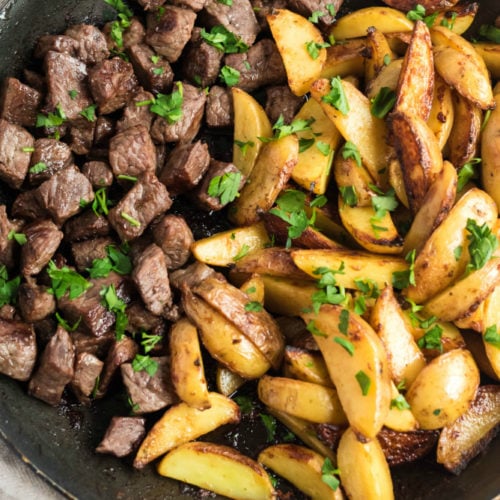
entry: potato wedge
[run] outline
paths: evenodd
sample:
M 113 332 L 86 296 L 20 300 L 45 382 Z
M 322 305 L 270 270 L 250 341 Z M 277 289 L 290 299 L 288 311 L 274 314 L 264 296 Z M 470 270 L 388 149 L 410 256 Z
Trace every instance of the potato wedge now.
M 414 415 L 423 429 L 438 429 L 450 424 L 466 411 L 473 399 L 479 384 L 479 371 L 470 352 L 464 349 L 456 349 L 439 356 L 430 362 L 419 374 L 407 392 L 406 398 Z
M 191 247 L 191 251 L 198 261 L 214 266 L 229 266 L 245 255 L 255 250 L 264 248 L 270 244 L 270 239 L 263 223 L 259 222 L 251 225 L 217 233 L 209 237 L 200 239 L 194 242 Z
M 500 385 L 486 385 L 478 388 L 476 395 L 468 409 L 454 422 L 443 428 L 438 442 L 437 455 L 437 462 L 443 464 L 447 469 L 455 474 L 459 474 L 475 456 L 482 452 L 493 438 L 500 423 Z
M 394 189 L 397 199 L 407 208 L 409 208 L 409 203 L 405 188 L 403 174 L 400 162 L 396 157 L 390 156 L 388 163 L 389 182 L 390 186 Z
M 380 91 L 384 86 L 391 90 L 395 91 L 397 87 L 403 63 L 403 59 L 401 58 L 390 61 L 389 65 L 383 67 L 375 78 L 367 84 L 366 94 L 369 99 L 373 99 Z
M 393 54 L 383 33 L 375 28 L 368 30 L 366 38 L 366 46 L 369 52 L 370 56 L 365 59 L 365 84 L 367 85 L 379 74 L 382 69 L 388 65 L 393 58 Z
M 224 395 L 229 397 L 237 391 L 247 380 L 229 369 L 225 365 L 219 364 L 216 371 L 216 384 L 218 392 Z
M 441 151 L 446 144 L 450 135 L 452 127 L 454 123 L 454 110 L 453 105 L 452 92 L 450 88 L 439 75 L 435 74 L 433 100 L 427 124 L 436 137 Z
M 278 195 L 288 180 L 298 159 L 298 141 L 295 135 L 290 135 L 265 144 L 262 148 L 255 164 L 239 196 L 232 205 L 229 216 L 236 225 L 248 225 L 258 222 L 260 213 L 268 211 L 274 203 Z
M 330 375 L 350 424 L 357 432 L 368 438 L 374 438 L 383 425 L 389 410 L 391 394 L 390 373 L 384 348 L 380 340 L 369 324 L 356 314 L 336 305 L 323 305 L 318 313 L 310 312 L 300 314 L 306 323 L 312 322 L 318 332 L 314 337 L 323 355 Z
M 426 14 L 436 11 L 439 11 L 446 7 L 450 7 L 457 3 L 458 0 L 424 0 L 418 3 L 425 9 Z M 402 11 L 407 12 L 415 8 L 415 4 L 413 0 L 384 0 L 384 2 L 394 8 Z
M 284 377 L 292 378 L 330 387 L 334 387 L 323 358 L 319 352 L 312 352 L 305 349 L 287 345 L 285 349 L 283 369 Z
M 364 76 L 364 69 L 365 59 L 363 55 L 366 47 L 365 39 L 354 39 L 352 40 L 346 40 L 345 43 L 337 44 L 327 48 L 327 55 L 320 74 L 320 78 L 325 78 L 330 79 L 339 76 L 343 78 L 350 76 L 360 77 Z
M 469 330 L 462 333 L 466 344 L 466 348 L 471 352 L 478 367 L 481 373 L 486 375 L 495 381 L 500 381 L 500 377 L 497 376 L 486 354 L 482 336 L 475 332 Z
M 473 44 L 474 48 L 483 59 L 488 70 L 490 74 L 493 79 L 500 79 L 500 46 L 499 44 L 483 42 L 478 42 Z
M 446 27 L 458 35 L 461 35 L 469 29 L 473 22 L 477 13 L 479 6 L 479 2 L 473 2 L 471 3 L 467 3 L 455 5 L 444 10 L 438 9 L 439 11 L 436 17 L 433 25 L 441 25 Z M 453 1 L 452 3 L 457 3 Z
M 396 101 L 394 109 L 411 115 L 415 115 L 425 121 L 428 119 L 432 104 L 434 84 L 434 66 L 431 40 L 429 30 L 426 24 L 422 21 L 416 21 L 414 27 L 412 37 L 408 48 L 405 55 L 398 83 L 396 94 Z
M 245 177 L 248 177 L 254 166 L 259 153 L 264 143 L 258 139 L 261 137 L 268 138 L 272 137 L 272 129 L 270 121 L 261 105 L 249 94 L 242 90 L 236 87 L 232 87 L 231 92 L 232 92 L 234 115 L 234 134 L 233 163 Z
M 158 465 L 157 470 L 160 475 L 182 481 L 230 498 L 251 500 L 260 499 L 275 499 L 276 495 L 268 474 L 261 465 L 233 448 L 218 444 L 198 441 L 185 444 L 171 451 Z
M 238 405 L 233 401 L 225 396 L 211 391 L 209 395 L 210 408 L 202 411 L 182 403 L 170 407 L 156 423 L 149 432 L 140 447 L 134 460 L 134 467 L 140 469 L 153 460 L 176 447 L 195 439 L 225 424 L 240 422 L 240 410 Z
M 500 349 L 498 345 L 488 337 L 488 329 L 494 326 L 497 328 L 496 332 L 500 327 L 500 287 L 496 286 L 490 295 L 485 301 L 483 315 L 483 321 L 484 327 L 482 331 L 482 339 L 483 341 L 485 354 L 494 373 L 496 379 L 500 379 Z
M 391 49 L 395 54 L 401 57 L 404 56 L 411 39 L 412 31 L 400 31 L 398 32 L 385 33 L 386 38 Z
M 208 389 L 204 371 L 203 360 L 201 354 L 197 330 L 195 325 L 186 318 L 182 318 L 173 325 L 170 334 L 171 376 L 173 386 L 179 398 L 187 404 L 201 410 L 209 408 L 210 403 L 208 395 Z
M 264 374 L 258 381 L 258 396 L 263 403 L 270 407 L 308 421 L 318 423 L 330 423 L 336 425 L 345 425 L 347 420 L 336 391 L 334 388 L 300 380 L 283 377 L 272 377 Z
M 375 439 L 364 442 L 359 440 L 354 429 L 350 428 L 342 434 L 337 453 L 338 465 L 342 475 L 341 479 L 343 488 L 349 498 L 369 500 L 390 500 L 394 498 L 391 474 L 380 443 Z
M 319 78 L 323 64 L 326 58 L 326 49 L 321 47 L 323 40 L 321 33 L 312 23 L 305 18 L 287 9 L 274 9 L 272 13 L 265 16 L 283 61 L 286 70 L 289 87 L 294 94 L 300 96 L 309 92 L 312 83 Z M 309 44 L 316 44 L 317 56 L 313 56 L 308 49 Z
M 258 457 L 258 462 L 269 468 L 279 475 L 286 479 L 302 492 L 313 500 L 339 500 L 343 498 L 342 492 L 338 486 L 335 491 L 322 480 L 322 468 L 325 461 L 324 457 L 312 450 L 303 446 L 292 444 L 279 444 L 270 446 L 261 451 Z
M 240 286 L 240 290 L 247 294 L 251 302 L 258 302 L 262 304 L 264 303 L 264 296 L 265 290 L 263 281 L 261 275 L 255 273 Z
M 410 432 L 418 429 L 419 425 L 410 409 L 404 407 L 404 397 L 398 390 L 394 383 L 391 383 L 391 402 L 389 411 L 384 422 L 384 427 L 399 432 Z M 380 437 L 380 431 L 378 435 Z

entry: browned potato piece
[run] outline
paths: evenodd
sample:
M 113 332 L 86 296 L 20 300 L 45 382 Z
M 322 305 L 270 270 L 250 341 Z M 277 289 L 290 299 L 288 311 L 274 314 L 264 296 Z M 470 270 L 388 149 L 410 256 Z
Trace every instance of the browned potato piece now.
M 463 34 L 470 27 L 474 20 L 479 7 L 479 2 L 472 2 L 470 3 L 466 3 L 455 5 L 452 7 L 448 7 L 443 10 L 440 8 L 433 25 L 446 25 L 450 30 L 459 35 Z M 450 3 L 457 3 L 453 1 Z
M 391 401 L 390 408 L 384 423 L 384 427 L 398 432 L 408 432 L 418 429 L 419 425 L 412 413 L 410 408 L 406 408 L 400 404 L 402 395 L 398 390 L 395 384 L 392 381 L 391 386 Z
M 330 79 L 339 75 L 342 78 L 353 75 L 361 78 L 364 74 L 364 53 L 366 46 L 365 40 L 361 39 L 355 39 L 353 40 L 346 40 L 346 42 L 341 44 L 335 44 L 327 49 L 327 56 L 321 71 L 320 78 L 325 78 Z
M 365 59 L 365 81 L 367 85 L 372 81 L 387 64 L 392 60 L 393 56 L 392 52 L 383 33 L 375 28 L 373 28 L 368 30 L 366 41 L 366 45 L 369 52 L 370 56 Z
M 484 302 L 482 338 L 484 346 L 485 353 L 493 372 L 495 379 L 500 379 L 500 349 L 498 345 L 488 337 L 488 328 L 492 328 L 493 332 L 498 330 L 500 326 L 500 288 L 498 284 Z
M 401 58 L 390 61 L 389 65 L 383 67 L 375 78 L 367 84 L 366 94 L 369 99 L 373 99 L 380 91 L 384 86 L 394 91 L 396 90 L 403 62 Z
M 432 130 L 436 137 L 441 150 L 444 148 L 450 135 L 454 120 L 454 112 L 452 95 L 452 91 L 448 85 L 437 73 L 434 80 L 434 86 L 433 101 L 429 117 L 427 121 L 428 126 Z
M 286 345 L 284 357 L 284 365 L 283 370 L 286 377 L 299 379 L 304 381 L 327 386 L 332 387 L 333 385 L 323 358 L 319 353 L 305 350 L 301 348 Z
M 480 54 L 484 61 L 493 79 L 500 79 L 500 45 L 495 43 L 478 42 L 480 43 L 474 43 L 473 45 L 476 51 Z
M 217 367 L 216 378 L 217 390 L 222 394 L 229 397 L 245 383 L 246 379 L 235 373 L 220 363 Z
M 264 294 L 265 292 L 264 283 L 262 279 L 262 276 L 256 273 L 253 273 L 248 280 L 247 280 L 239 287 L 249 297 L 250 301 L 255 302 L 264 303 Z
M 399 160 L 395 157 L 391 157 L 388 161 L 389 183 L 394 190 L 397 198 L 406 208 L 409 208 L 409 203 L 405 188 L 402 170 Z

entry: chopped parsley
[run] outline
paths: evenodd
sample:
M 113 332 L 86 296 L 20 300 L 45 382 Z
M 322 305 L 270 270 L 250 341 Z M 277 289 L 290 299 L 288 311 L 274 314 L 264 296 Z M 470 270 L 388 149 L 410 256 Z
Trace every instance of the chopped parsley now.
M 500 43 L 500 28 L 498 28 L 492 25 L 482 25 L 479 30 L 479 35 L 484 38 L 494 43 Z
M 232 6 L 233 4 L 233 0 L 217 0 L 218 3 L 228 6 Z
M 7 239 L 10 240 L 15 240 L 19 245 L 23 245 L 27 243 L 27 238 L 25 234 L 23 233 L 16 232 L 15 230 L 11 230 L 8 234 Z
M 306 151 L 312 147 L 315 143 L 316 142 L 314 138 L 306 138 L 304 137 L 299 139 L 299 153 L 304 153 L 302 152 Z
M 141 341 L 140 343 L 144 350 L 146 354 L 150 352 L 162 339 L 161 335 L 148 334 L 147 332 L 142 332 L 141 335 Z
M 319 57 L 320 53 L 320 49 L 330 47 L 330 43 L 324 42 L 320 43 L 312 41 L 310 41 L 305 43 L 306 49 L 311 59 L 315 60 Z
M 39 113 L 36 118 L 36 122 L 35 127 L 45 127 L 49 128 L 61 126 L 65 122 L 67 118 L 60 104 L 57 104 L 54 112 L 50 112 L 46 115 Z
M 363 293 L 366 297 L 371 298 L 378 298 L 380 294 L 380 290 L 377 283 L 371 279 L 361 280 L 359 279 L 354 281 L 355 284 L 358 290 Z
M 391 56 L 389 54 L 385 54 L 383 58 L 383 63 L 386 67 L 387 66 L 391 63 Z
M 319 21 L 320 17 L 322 17 L 326 14 L 324 12 L 320 11 L 316 10 L 318 11 L 313 11 L 309 17 L 308 20 L 314 24 L 317 24 Z
M 160 56 L 155 54 L 150 57 L 151 62 L 156 65 L 160 60 Z
M 58 300 L 68 292 L 69 294 L 69 299 L 74 299 L 80 296 L 93 285 L 78 273 L 66 266 L 58 268 L 52 259 L 48 265 L 47 272 L 51 280 L 51 286 L 47 291 L 55 295 Z
M 247 244 L 243 244 L 236 255 L 233 257 L 233 261 L 236 262 L 240 260 L 248 254 L 250 250 L 250 248 Z
M 385 118 L 386 115 L 390 112 L 394 105 L 396 101 L 396 93 L 391 89 L 387 87 L 382 87 L 375 97 L 373 99 L 371 105 L 371 114 L 381 119 Z
M 200 33 L 201 37 L 205 42 L 226 54 L 241 53 L 248 51 L 249 47 L 237 36 L 221 25 L 218 25 L 211 28 L 210 32 L 207 32 L 203 27 Z
M 276 420 L 273 416 L 261 413 L 260 416 L 262 422 L 266 430 L 267 436 L 267 441 L 272 443 L 275 439 L 276 435 L 276 430 L 277 424 Z
M 417 341 L 417 345 L 422 349 L 427 349 L 432 350 L 436 349 L 440 352 L 442 352 L 443 348 L 441 340 L 443 331 L 443 328 L 436 324 L 431 328 Z
M 365 396 L 368 394 L 370 387 L 371 383 L 371 379 L 369 377 L 364 371 L 360 370 L 355 375 L 355 377 L 361 389 L 362 395 Z
M 7 304 L 14 304 L 16 300 L 17 294 L 18 289 L 21 281 L 21 277 L 17 276 L 9 280 L 8 272 L 5 265 L 0 265 L 0 307 L 1 307 Z
M 127 180 L 133 182 L 137 182 L 138 178 L 135 176 L 128 175 L 124 174 L 121 174 L 117 176 L 118 181 L 119 180 Z
M 320 276 L 320 278 L 315 285 L 320 289 L 312 295 L 312 301 L 313 311 L 317 314 L 322 304 L 340 304 L 344 303 L 346 299 L 345 290 L 343 286 L 337 286 L 335 275 L 338 274 L 344 274 L 344 265 L 343 261 L 338 270 L 333 270 L 325 267 L 321 267 L 314 270 L 313 274 Z
M 348 335 L 349 319 L 349 312 L 347 309 L 343 309 L 340 314 L 339 319 L 339 323 L 338 325 L 339 331 L 345 335 Z
M 71 332 L 75 331 L 77 329 L 81 322 L 81 315 L 78 319 L 73 325 L 70 325 L 57 311 L 55 314 L 58 324 L 63 327 L 66 331 Z
M 318 150 L 318 151 L 325 156 L 327 156 L 331 153 L 331 149 L 330 145 L 322 141 L 316 141 L 316 143 L 315 145 Z
M 334 337 L 333 340 L 335 342 L 342 346 L 349 354 L 351 356 L 355 355 L 354 354 L 355 349 L 353 344 L 348 340 L 342 337 Z
M 463 247 L 461 246 L 457 246 L 454 250 L 453 252 L 455 260 L 458 261 L 460 260 L 463 253 Z
M 328 335 L 317 328 L 315 324 L 314 320 L 311 320 L 307 323 L 306 328 L 312 335 L 326 338 L 329 336 Z
M 221 204 L 226 205 L 236 199 L 239 195 L 239 189 L 242 178 L 241 172 L 227 172 L 223 174 L 213 177 L 210 182 L 207 191 L 208 195 L 215 198 L 219 198 Z
M 409 286 L 410 285 L 415 285 L 415 275 L 414 271 L 415 265 L 416 250 L 412 249 L 405 257 L 405 260 L 410 264 L 408 269 L 403 271 L 396 271 L 392 273 L 392 285 L 396 288 L 400 290 Z
M 233 398 L 240 408 L 241 412 L 244 414 L 249 414 L 253 411 L 254 405 L 252 398 L 246 395 L 238 395 Z
M 42 162 L 38 162 L 29 169 L 29 173 L 32 174 L 38 174 L 47 170 L 48 167 L 46 163 Z
M 467 266 L 467 271 L 477 270 L 481 268 L 490 260 L 498 246 L 498 240 L 496 236 L 487 225 L 486 223 L 480 226 L 477 223 L 474 219 L 467 219 L 466 229 L 468 232 L 467 238 L 469 242 L 468 248 L 470 256 L 470 262 Z
M 430 28 L 432 27 L 439 12 L 436 12 L 427 16 L 426 15 L 425 7 L 421 4 L 417 4 L 414 9 L 407 12 L 407 18 L 413 21 L 419 20 L 424 22 Z
M 182 106 L 183 104 L 183 86 L 181 82 L 176 82 L 176 89 L 170 94 L 166 94 L 158 93 L 151 104 L 149 100 L 145 102 L 150 104 L 150 111 L 164 118 L 170 124 L 176 123 L 182 118 L 183 114 Z M 136 105 L 140 105 L 142 103 L 136 103 Z
M 118 48 L 123 48 L 123 33 L 130 25 L 130 21 L 133 16 L 132 12 L 126 4 L 121 0 L 103 0 L 108 4 L 116 10 L 118 14 L 118 20 L 113 21 L 111 25 L 111 29 L 110 34 L 112 39 L 115 43 Z
M 73 89 L 74 90 L 70 90 L 69 89 L 68 94 L 72 100 L 75 100 L 78 95 L 78 91 Z
M 234 140 L 234 144 L 240 149 L 242 154 L 245 156 L 248 149 L 255 146 L 255 144 L 254 142 L 250 140 L 245 142 L 237 140 Z
M 262 304 L 258 301 L 252 301 L 245 304 L 244 310 L 248 312 L 260 312 L 264 309 L 263 308 Z
M 376 192 L 377 194 L 371 198 L 372 206 L 376 213 L 373 218 L 379 222 L 388 212 L 393 211 L 397 208 L 398 202 L 396 198 L 394 189 L 392 188 L 385 192 L 381 191 L 378 187 L 373 184 L 369 184 L 370 189 Z
M 145 371 L 151 378 L 155 375 L 158 369 L 158 362 L 154 360 L 148 355 L 137 354 L 132 361 L 132 367 L 135 372 L 141 371 Z
M 307 119 L 309 120 L 299 119 L 294 120 L 289 124 L 285 124 L 283 115 L 280 115 L 275 123 L 272 128 L 274 134 L 272 138 L 258 137 L 263 142 L 269 142 L 280 139 L 298 132 L 307 131 L 311 130 L 310 124 L 311 125 L 315 119 Z
M 95 111 L 98 105 L 94 104 L 90 105 L 82 110 L 79 114 L 85 118 L 90 122 L 94 122 L 96 120 L 96 116 Z
M 491 325 L 490 327 L 486 328 L 486 329 L 483 336 L 484 342 L 485 342 L 492 345 L 497 348 L 500 349 L 500 335 L 497 330 L 497 326 L 495 325 Z
M 162 75 L 164 72 L 164 68 L 162 67 L 152 68 L 152 73 L 156 76 Z
M 105 188 L 101 188 L 94 193 L 94 199 L 92 203 L 92 209 L 95 215 L 98 217 L 101 215 L 107 215 L 109 212 L 108 207 L 113 204 L 108 200 L 107 195 L 107 189 Z
M 398 396 L 390 401 L 390 409 L 395 408 L 401 411 L 410 409 L 410 406 L 403 395 L 402 394 L 398 394 Z
M 347 141 L 344 145 L 342 149 L 342 155 L 343 159 L 347 159 L 351 158 L 355 161 L 358 166 L 361 166 L 362 164 L 361 158 L 359 150 L 355 144 L 349 141 Z
M 442 410 L 438 408 L 438 409 L 433 410 L 433 415 L 437 416 L 440 415 L 440 414 Z
M 126 308 L 125 302 L 117 296 L 116 290 L 113 284 L 103 287 L 100 292 L 101 297 L 103 297 L 103 303 L 107 309 L 115 314 L 116 321 L 115 322 L 115 335 L 117 340 L 121 340 L 125 334 L 125 329 L 128 324 L 128 319 L 125 312 Z
M 241 76 L 240 72 L 236 69 L 226 65 L 221 68 L 220 73 L 220 80 L 228 86 L 234 86 L 238 84 Z
M 121 275 L 128 275 L 132 270 L 132 265 L 130 257 L 121 250 L 113 245 L 109 245 L 106 248 L 107 257 L 100 259 L 94 259 L 92 263 L 92 267 L 87 269 L 91 278 L 100 278 L 109 276 L 110 272 L 114 271 Z
M 134 227 L 140 227 L 141 225 L 140 221 L 136 219 L 127 213 L 122 211 L 120 214 L 120 216 Z
M 339 191 L 344 202 L 349 206 L 353 207 L 357 205 L 358 201 L 358 199 L 356 191 L 354 186 L 339 186 Z
M 338 76 L 331 79 L 331 89 L 328 94 L 327 94 L 322 97 L 322 101 L 323 101 L 331 105 L 340 111 L 343 115 L 347 115 L 349 111 L 349 104 L 343 88 L 342 82 L 341 78 Z
M 336 477 L 340 475 L 340 470 L 334 467 L 332 463 L 330 458 L 326 457 L 322 465 L 321 470 L 321 477 L 322 481 L 328 485 L 333 491 L 337 490 L 340 484 L 340 480 Z
M 470 180 L 477 177 L 476 165 L 482 162 L 481 158 L 473 158 L 468 162 L 467 162 L 462 166 L 458 172 L 457 187 L 457 192 L 461 192 L 469 181 Z
M 457 17 L 457 12 L 453 11 L 445 13 L 445 14 L 440 24 L 445 27 L 451 30 L 453 30 L 454 25 Z

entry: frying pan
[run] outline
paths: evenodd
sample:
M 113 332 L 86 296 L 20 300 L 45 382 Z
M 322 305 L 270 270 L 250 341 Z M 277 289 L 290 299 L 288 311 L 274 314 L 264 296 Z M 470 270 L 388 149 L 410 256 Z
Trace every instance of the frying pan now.
M 69 403 L 53 408 L 27 395 L 24 385 L 0 375 L 0 431 L 15 451 L 20 454 L 55 487 L 68 496 L 90 500 L 108 498 L 131 499 L 177 499 L 198 497 L 195 490 L 158 476 L 151 466 L 140 472 L 133 469 L 130 462 L 95 454 L 94 449 L 102 437 L 111 417 L 116 414 L 127 414 L 127 408 L 122 394 L 117 394 L 89 409 Z M 113 10 L 101 0 L 0 0 L 0 78 L 18 74 L 29 62 L 34 42 L 41 34 L 62 32 L 67 25 L 80 22 L 101 23 L 113 17 Z M 435 463 L 432 456 L 425 460 L 393 469 L 393 476 L 397 499 L 454 499 L 490 500 L 500 492 L 500 439 L 497 438 L 482 455 L 476 458 L 460 476 L 453 476 Z M 266 442 L 265 430 L 257 423 L 245 421 L 239 428 L 219 431 L 212 438 L 220 442 L 233 444 L 237 441 L 240 450 L 254 457 Z M 480 0 L 480 15 L 475 24 L 491 23 L 500 12 L 499 0 Z M 354 9 L 376 3 L 362 0 L 346 0 L 343 8 Z M 0 185 L 0 200 L 8 198 Z M 300 498 L 296 492 L 292 498 Z

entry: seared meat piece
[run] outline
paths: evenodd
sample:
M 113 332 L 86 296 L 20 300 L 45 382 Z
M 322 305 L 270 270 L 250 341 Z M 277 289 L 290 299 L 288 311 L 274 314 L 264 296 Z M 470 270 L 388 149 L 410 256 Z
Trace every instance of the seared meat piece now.
M 338 426 L 331 424 L 318 424 L 314 426 L 315 428 L 317 437 L 332 450 L 336 451 L 341 437 L 345 429 L 346 428 Z
M 220 197 L 213 197 L 208 194 L 208 191 L 210 183 L 215 177 L 221 177 L 226 174 L 239 173 L 239 169 L 232 163 L 221 162 L 216 160 L 211 159 L 209 168 L 202 181 L 193 194 L 195 197 L 198 204 L 207 211 L 217 211 L 222 209 L 226 205 L 221 202 Z M 245 183 L 246 179 L 242 174 L 241 179 L 239 184 L 238 191 L 241 190 Z
M 23 231 L 27 239 L 26 243 L 22 246 L 21 255 L 21 267 L 23 276 L 37 275 L 46 266 L 56 251 L 64 235 L 52 221 L 47 220 L 35 221 L 25 227 Z
M 69 218 L 80 211 L 83 203 L 88 203 L 94 200 L 94 195 L 91 184 L 85 176 L 80 172 L 76 166 L 72 166 L 57 173 L 50 179 L 44 182 L 36 191 L 36 195 L 41 206 L 49 213 L 56 224 L 61 225 Z
M 163 57 L 156 54 L 147 44 L 137 44 L 130 47 L 128 51 L 129 56 L 140 83 L 146 90 L 156 93 L 165 93 L 171 90 L 174 75 L 169 62 Z
M 139 302 L 133 302 L 127 307 L 126 311 L 128 322 L 127 331 L 136 334 L 145 331 L 149 332 L 155 335 L 159 335 L 164 336 L 166 333 L 166 325 L 164 319 L 151 313 Z M 155 350 L 157 345 L 156 343 Z
M 51 339 L 45 348 L 41 356 L 38 368 L 29 383 L 29 393 L 49 404 L 54 405 L 59 404 L 65 387 L 73 379 L 74 371 L 75 349 L 68 332 L 59 326 L 56 333 Z
M 119 236 L 122 241 L 130 241 L 141 235 L 152 220 L 170 208 L 172 201 L 167 190 L 163 184 L 159 182 L 155 175 L 147 172 L 139 179 L 125 196 L 109 211 L 108 220 Z
M 76 51 L 76 57 L 88 65 L 91 65 L 99 62 L 109 57 L 109 50 L 108 50 L 106 38 L 102 32 L 96 26 L 85 24 L 79 24 L 70 27 L 66 30 L 65 35 L 71 37 L 77 42 Z
M 268 30 L 268 23 L 266 17 L 269 14 L 275 9 L 281 9 L 288 8 L 287 0 L 250 0 L 255 14 L 258 22 L 260 26 L 261 30 Z
M 26 152 L 26 148 L 31 149 L 34 144 L 34 140 L 30 133 L 20 126 L 10 123 L 4 119 L 0 119 L 0 179 L 15 189 L 20 189 L 28 170 L 30 159 L 30 152 Z
M 156 150 L 148 130 L 145 125 L 137 125 L 129 128 L 117 134 L 110 140 L 109 151 L 109 161 L 116 178 L 120 175 L 137 176 L 143 173 L 148 172 L 154 174 L 156 170 Z
M 92 209 L 88 209 L 77 216 L 69 220 L 64 227 L 65 238 L 69 241 L 77 241 L 109 235 L 110 230 L 110 226 L 106 217 L 102 216 L 97 216 Z
M 108 237 L 103 237 L 72 243 L 71 248 L 75 263 L 78 271 L 82 272 L 91 267 L 94 259 L 102 259 L 107 257 L 106 247 L 114 244 L 113 238 Z
M 46 87 L 45 80 L 44 76 L 37 72 L 25 68 L 23 71 L 23 75 L 25 83 L 42 94 L 46 93 Z
M 129 99 L 137 90 L 138 83 L 131 64 L 118 57 L 105 60 L 95 65 L 89 72 L 89 83 L 92 94 L 95 101 L 98 105 L 100 114 L 109 114 L 123 107 Z
M 171 214 L 167 214 L 153 226 L 152 230 L 154 241 L 162 250 L 166 257 L 167 268 L 170 270 L 178 269 L 186 263 L 190 255 L 190 248 L 194 240 L 191 230 L 183 217 Z
M 42 35 L 38 40 L 34 50 L 34 57 L 40 59 L 44 58 L 49 51 L 64 53 L 71 56 L 74 56 L 76 52 L 77 44 L 76 40 L 68 36 L 62 35 Z
M 17 321 L 7 321 L 0 318 L 0 373 L 4 374 L 12 378 L 23 381 L 27 381 L 30 377 L 36 362 L 37 349 L 35 332 L 32 325 Z
M 31 156 L 30 166 L 31 168 L 42 163 L 45 167 L 42 171 L 29 172 L 29 182 L 32 186 L 36 186 L 49 179 L 57 172 L 71 165 L 73 161 L 73 156 L 70 148 L 66 143 L 50 138 L 42 138 L 36 140 L 34 146 L 35 150 Z
M 164 142 L 189 142 L 198 134 L 203 116 L 206 99 L 206 94 L 202 89 L 183 83 L 183 92 L 182 117 L 174 123 L 170 123 L 162 117 L 158 116 L 155 120 L 151 130 L 151 134 L 154 140 L 159 143 Z
M 198 184 L 207 170 L 210 162 L 210 157 L 207 144 L 197 141 L 198 142 L 187 144 L 178 144 L 170 153 L 164 166 L 159 176 L 160 181 L 165 184 L 171 193 L 175 195 L 183 193 L 191 189 Z
M 4 304 L 4 305 L 0 307 L 0 319 L 11 321 L 18 319 L 18 312 L 16 309 L 16 307 L 10 304 Z
M 89 153 L 92 148 L 95 132 L 96 122 L 92 121 L 83 120 L 70 127 L 68 140 L 70 148 L 76 155 L 85 155 Z
M 182 71 L 183 77 L 192 83 L 201 87 L 206 87 L 214 84 L 218 78 L 223 52 L 209 44 L 201 37 L 201 28 L 194 28 L 190 41 L 186 47 L 182 61 Z
M 137 449 L 145 434 L 145 419 L 140 417 L 113 417 L 103 439 L 96 449 L 96 452 L 112 454 L 118 457 L 123 457 L 128 455 Z
M 21 314 L 24 320 L 30 323 L 39 322 L 56 311 L 56 303 L 54 295 L 48 292 L 46 286 L 36 284 L 34 280 L 28 280 L 19 286 L 18 293 L 18 306 Z
M 172 305 L 172 295 L 169 282 L 166 260 L 165 255 L 159 246 L 152 244 L 146 248 L 136 260 L 132 274 L 132 278 L 138 290 L 147 309 L 158 316 L 164 316 L 166 310 L 170 309 Z
M 188 8 L 194 11 L 194 12 L 198 12 L 203 8 L 206 3 L 206 0 L 171 0 L 170 3 L 177 6 L 182 7 Z
M 40 204 L 36 195 L 36 190 L 32 190 L 28 191 L 22 192 L 16 197 L 12 206 L 12 216 L 28 220 L 35 220 L 47 217 L 47 214 L 45 210 Z
M 207 0 L 204 9 L 201 14 L 202 21 L 210 27 L 214 26 L 221 25 L 239 37 L 249 46 L 253 44 L 260 30 L 260 28 L 251 4 L 249 0 L 233 0 L 231 5 L 226 5 L 215 0 Z
M 139 4 L 140 5 L 147 11 L 154 11 L 156 10 L 165 3 L 165 0 L 137 0 Z
M 145 35 L 145 29 L 141 21 L 136 17 L 131 18 L 129 27 L 123 30 L 122 35 L 122 45 L 120 48 L 111 35 L 111 32 L 116 21 L 106 23 L 103 29 L 103 33 L 105 34 L 107 40 L 108 48 L 117 52 L 120 52 L 125 49 L 128 49 L 136 44 L 143 43 Z
M 113 120 L 106 116 L 98 116 L 96 120 L 96 124 L 94 132 L 94 145 L 102 145 L 106 146 L 109 140 L 114 134 L 115 124 Z
M 9 235 L 11 231 L 18 232 L 21 230 L 23 223 L 20 221 L 10 221 L 7 215 L 6 206 L 4 205 L 0 205 L 0 265 L 4 265 L 9 269 L 13 268 L 18 259 L 19 249 L 17 242 L 13 239 L 9 239 Z
M 114 180 L 113 173 L 110 167 L 106 162 L 100 161 L 90 161 L 85 163 L 82 167 L 82 172 L 87 178 L 91 184 L 94 189 L 111 186 Z
M 140 88 L 136 94 L 132 97 L 124 108 L 122 118 L 117 123 L 117 131 L 121 132 L 131 127 L 142 125 L 149 131 L 153 120 L 153 114 L 147 105 L 136 105 L 138 103 L 150 101 L 155 97 L 151 93 Z
M 27 85 L 22 83 L 17 78 L 5 78 L 0 95 L 0 117 L 12 123 L 23 126 L 35 126 L 37 112 L 41 102 L 42 94 L 37 90 Z
M 170 283 L 176 288 L 181 290 L 185 287 L 192 288 L 196 286 L 204 280 L 210 277 L 222 280 L 225 280 L 224 276 L 205 264 L 198 261 L 183 269 L 179 269 L 170 274 Z
M 206 122 L 209 127 L 215 127 L 217 128 L 233 126 L 233 101 L 230 89 L 214 85 L 210 89 L 207 99 L 205 115 Z
M 59 106 L 66 116 L 69 121 L 81 121 L 85 119 L 79 113 L 84 109 L 91 105 L 92 101 L 89 94 L 86 83 L 87 77 L 87 72 L 86 65 L 81 61 L 67 54 L 51 51 L 49 51 L 45 58 L 45 72 L 47 80 L 47 90 L 48 88 L 46 110 L 52 112 Z M 69 91 L 73 91 L 71 97 Z
M 224 59 L 224 64 L 233 68 L 240 72 L 240 78 L 237 86 L 247 91 L 251 91 L 263 86 L 270 85 L 278 85 L 286 83 L 286 72 L 281 57 L 275 44 L 271 39 L 262 39 L 250 48 L 248 52 L 240 54 L 227 54 Z
M 106 355 L 115 339 L 115 334 L 111 331 L 99 337 L 94 336 L 84 332 L 77 330 L 70 334 L 74 343 L 77 356 L 81 353 L 89 353 L 94 355 L 97 357 L 102 358 Z
M 322 14 L 317 21 L 320 28 L 326 28 L 332 25 L 335 20 L 335 15 L 339 10 L 344 0 L 288 0 L 288 7 L 289 9 L 298 13 L 307 18 L 314 12 L 321 12 Z
M 139 407 L 134 413 L 143 414 L 159 410 L 178 401 L 177 397 L 171 383 L 169 358 L 165 357 L 152 357 L 151 359 L 159 364 L 156 372 L 152 377 L 145 371 L 134 371 L 131 363 L 126 363 L 121 365 L 121 370 L 123 381 L 132 402 Z
M 266 88 L 266 105 L 265 110 L 267 115 L 272 123 L 275 123 L 282 114 L 285 123 L 290 124 L 293 120 L 294 117 L 304 102 L 303 98 L 297 96 L 292 93 L 288 86 L 284 85 L 285 86 L 274 86 Z
M 75 370 L 74 376 L 71 382 L 71 387 L 75 394 L 82 403 L 89 403 L 89 398 L 95 387 L 102 370 L 104 363 L 91 353 L 81 352 L 76 355 Z
M 154 12 L 147 15 L 147 21 L 146 42 L 159 54 L 165 56 L 167 60 L 171 63 L 175 62 L 180 56 L 184 47 L 190 39 L 192 30 L 196 19 L 196 15 L 193 11 L 171 5 L 165 5 L 161 13 Z

